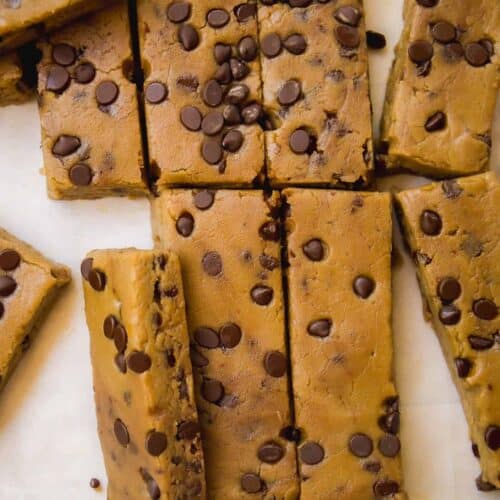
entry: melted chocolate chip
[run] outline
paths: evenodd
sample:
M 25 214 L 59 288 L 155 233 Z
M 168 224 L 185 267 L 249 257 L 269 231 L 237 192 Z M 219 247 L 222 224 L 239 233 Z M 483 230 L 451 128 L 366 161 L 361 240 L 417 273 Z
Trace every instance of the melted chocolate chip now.
M 359 24 L 361 18 L 361 14 L 359 10 L 351 6 L 344 6 L 337 9 L 334 14 L 334 18 L 339 22 L 356 28 Z
M 267 58 L 273 58 L 279 55 L 282 49 L 282 45 L 280 37 L 275 33 L 270 33 L 261 39 L 261 49 L 264 54 Z
M 284 40 L 283 44 L 286 50 L 291 53 L 295 55 L 299 55 L 304 53 L 307 47 L 307 42 L 303 35 L 299 34 L 292 34 Z
M 167 87 L 163 83 L 159 82 L 153 82 L 148 84 L 145 90 L 145 96 L 147 101 L 152 104 L 159 104 L 164 101 L 167 97 L 168 93 Z
M 469 335 L 468 340 L 470 345 L 473 350 L 482 351 L 487 350 L 493 347 L 494 343 L 493 339 L 488 338 L 479 336 L 477 335 Z
M 425 130 L 428 132 L 433 132 L 437 131 L 442 130 L 446 128 L 447 122 L 447 118 L 445 113 L 440 111 L 435 113 L 428 118 L 425 123 Z
M 486 444 L 491 450 L 496 451 L 500 448 L 500 427 L 496 425 L 490 425 L 486 430 L 484 435 Z
M 12 277 L 3 275 L 5 276 L 0 276 L 0 297 L 7 297 L 13 294 L 17 288 L 17 284 L 16 282 Z
M 391 458 L 397 456 L 401 448 L 400 441 L 396 435 L 390 434 L 386 434 L 379 440 L 378 447 L 382 455 L 386 456 Z
M 201 128 L 202 118 L 201 112 L 196 107 L 192 106 L 186 106 L 181 109 L 180 116 L 181 123 L 190 131 L 197 131 Z
M 52 154 L 56 156 L 66 156 L 70 155 L 80 148 L 81 142 L 78 137 L 66 135 L 62 135 L 57 138 L 52 148 Z

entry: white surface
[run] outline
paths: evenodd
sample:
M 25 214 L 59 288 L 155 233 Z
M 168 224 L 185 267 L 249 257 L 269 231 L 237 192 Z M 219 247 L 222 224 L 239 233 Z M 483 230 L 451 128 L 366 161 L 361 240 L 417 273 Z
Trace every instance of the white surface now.
M 94 491 L 87 486 L 90 477 L 98 477 L 104 483 L 105 475 L 96 433 L 87 334 L 84 316 L 78 263 L 89 249 L 126 246 L 150 247 L 149 205 L 146 200 L 109 199 L 86 202 L 55 202 L 47 200 L 44 180 L 39 171 L 41 163 L 38 117 L 35 103 L 23 106 L 0 109 L 0 226 L 33 244 L 47 255 L 72 267 L 75 281 L 61 298 L 40 331 L 37 339 L 0 397 L 0 500 L 88 500 L 105 498 L 104 490 Z M 500 493 L 481 494 L 476 491 L 473 479 L 480 473 L 478 463 L 471 453 L 467 430 L 458 399 L 433 332 L 423 319 L 421 301 L 410 259 L 403 255 L 396 230 L 401 259 L 394 271 L 394 320 L 396 351 L 396 374 L 402 402 L 402 438 L 406 488 L 412 500 L 467 500 L 500 498 Z M 392 49 L 399 36 L 402 0 L 365 0 L 369 29 L 383 32 L 388 38 L 388 49 L 371 55 L 371 80 L 376 124 L 381 109 L 387 75 L 392 58 Z M 413 185 L 420 180 L 403 175 L 380 182 L 384 189 Z M 500 166 L 500 106 L 494 137 L 493 165 Z

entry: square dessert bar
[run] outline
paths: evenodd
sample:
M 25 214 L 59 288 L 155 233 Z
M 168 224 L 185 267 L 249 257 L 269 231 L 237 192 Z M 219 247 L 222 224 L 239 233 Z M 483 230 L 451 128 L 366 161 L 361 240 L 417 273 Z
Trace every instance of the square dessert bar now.
M 159 500 L 205 498 L 205 488 L 203 455 L 194 396 L 182 281 L 177 257 L 170 253 L 127 249 L 92 251 L 82 263 L 87 321 L 90 333 L 95 398 L 99 433 L 108 477 L 108 499 Z
M 389 194 L 373 193 L 354 193 L 338 191 L 286 189 L 284 195 L 287 205 L 289 324 L 296 426 L 302 431 L 298 454 L 302 498 L 309 500 L 324 499 L 403 498 L 399 432 L 399 405 L 392 374 L 393 356 L 391 313 L 391 260 L 392 238 L 391 203 Z
M 55 199 L 94 198 L 106 195 L 139 195 L 146 192 L 146 184 L 143 178 L 143 160 L 136 86 L 132 81 L 133 63 L 127 6 L 127 2 L 123 0 L 117 4 L 79 21 L 53 34 L 42 44 L 43 58 L 39 65 L 39 102 L 42 131 L 42 145 L 49 195 Z
M 249 186 L 263 176 L 264 162 L 264 140 L 260 123 L 262 119 L 260 67 L 257 40 L 256 3 L 233 0 L 220 1 L 214 0 L 179 1 L 163 0 L 138 0 L 138 13 L 141 54 L 145 74 L 144 95 L 152 175 L 159 187 L 181 185 L 234 185 Z
M 341 0 L 334 2 L 323 2 L 319 1 L 282 3 L 266 0 L 258 10 L 263 86 L 263 103 L 268 115 L 266 137 L 267 171 L 272 185 L 321 185 L 358 188 L 368 182 L 372 166 L 372 137 L 364 11 L 360 0 Z
M 52 303 L 59 290 L 70 281 L 70 271 L 66 267 L 48 260 L 30 246 L 0 228 L 0 389 L 4 386 L 21 357 L 29 346 L 37 326 Z
M 431 314 L 432 322 L 462 401 L 469 428 L 473 452 L 481 463 L 482 474 L 476 481 L 479 490 L 489 490 L 500 487 L 500 318 L 499 312 L 500 288 L 500 227 L 498 218 L 500 211 L 500 184 L 495 173 L 490 173 L 454 180 L 450 180 L 399 193 L 396 198 L 408 244 L 415 261 L 421 289 Z
M 487 168 L 491 149 L 491 132 L 499 81 L 500 1 L 486 0 L 479 3 L 475 0 L 404 0 L 404 28 L 396 53 L 396 58 L 388 85 L 382 128 L 382 149 L 388 171 L 402 167 L 419 174 L 441 178 L 478 173 Z
M 191 355 L 195 374 L 195 391 L 200 419 L 206 465 L 208 497 L 221 500 L 260 498 L 293 499 L 298 497 L 294 435 L 291 424 L 285 339 L 285 323 L 280 256 L 279 196 L 275 193 L 266 198 L 261 191 L 164 190 L 152 203 L 152 218 L 156 246 L 173 250 L 179 254 L 186 292 L 188 326 L 192 345 Z

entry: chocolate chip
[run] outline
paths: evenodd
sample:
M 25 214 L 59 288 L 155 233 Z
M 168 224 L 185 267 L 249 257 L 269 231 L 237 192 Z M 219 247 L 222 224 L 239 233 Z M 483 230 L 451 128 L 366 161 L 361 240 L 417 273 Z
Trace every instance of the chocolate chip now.
M 267 373 L 271 376 L 276 378 L 280 378 L 286 374 L 287 366 L 287 361 L 285 356 L 281 352 L 277 351 L 271 351 L 266 354 L 264 360 L 264 365 Z
M 177 438 L 183 440 L 192 440 L 196 438 L 200 432 L 200 428 L 198 423 L 193 421 L 186 421 L 181 423 L 178 427 L 177 434 Z
M 284 40 L 283 44 L 286 50 L 295 55 L 299 55 L 304 53 L 307 47 L 307 43 L 303 35 L 297 34 L 292 34 Z
M 373 449 L 373 444 L 371 438 L 365 434 L 361 433 L 357 433 L 350 437 L 348 445 L 351 453 L 358 457 L 368 457 L 372 453 Z
M 447 123 L 447 118 L 444 112 L 439 111 L 430 116 L 426 121 L 425 126 L 426 132 L 432 132 L 442 130 L 446 127 Z
M 260 461 L 271 464 L 274 464 L 278 462 L 282 459 L 284 455 L 284 451 L 281 445 L 273 441 L 265 443 L 259 447 L 257 455 Z
M 119 353 L 124 353 L 127 347 L 128 339 L 127 331 L 124 326 L 119 323 L 115 328 L 113 333 L 114 343 L 116 348 Z
M 442 182 L 442 189 L 448 199 L 455 199 L 459 197 L 463 191 L 463 190 L 460 186 L 456 180 L 452 179 L 453 180 L 446 180 Z
M 96 73 L 95 67 L 89 62 L 79 64 L 74 71 L 73 76 L 76 82 L 82 84 L 87 84 L 93 81 L 95 77 Z
M 275 257 L 267 255 L 268 254 L 263 254 L 259 256 L 259 261 L 261 266 L 270 271 L 272 271 L 277 268 L 279 267 L 279 262 Z
M 241 147 L 243 143 L 244 138 L 242 133 L 238 130 L 229 130 L 224 136 L 222 140 L 222 146 L 225 150 L 233 153 L 238 151 Z
M 496 304 L 492 300 L 484 298 L 474 301 L 472 309 L 475 315 L 479 318 L 485 320 L 493 320 L 497 317 L 498 311 Z
M 252 103 L 242 108 L 241 114 L 243 121 L 246 125 L 251 125 L 255 123 L 259 120 L 262 115 L 262 106 L 258 103 Z
M 202 384 L 201 392 L 205 400 L 211 403 L 216 403 L 220 401 L 224 396 L 225 392 L 224 387 L 220 381 L 212 379 L 205 379 Z
M 114 433 L 117 440 L 121 445 L 125 447 L 129 444 L 130 440 L 128 430 L 125 424 L 118 418 L 117 418 L 114 423 Z
M 443 48 L 443 56 L 447 61 L 452 62 L 460 60 L 464 55 L 464 50 L 462 46 L 459 42 L 454 42 L 446 44 Z
M 0 269 L 7 271 L 12 271 L 16 269 L 20 264 L 21 260 L 21 256 L 16 250 L 10 249 L 6 249 L 0 252 Z
M 242 120 L 239 109 L 236 105 L 232 104 L 229 105 L 224 107 L 223 112 L 224 119 L 227 124 L 232 125 L 236 125 L 241 124 Z
M 186 106 L 181 109 L 180 116 L 181 123 L 190 131 L 197 131 L 201 128 L 202 118 L 201 112 L 197 108 L 193 106 Z
M 49 68 L 47 75 L 46 82 L 46 89 L 53 92 L 58 93 L 63 92 L 68 86 L 71 80 L 69 72 L 63 67 L 58 65 L 54 65 Z
M 93 259 L 91 258 L 87 258 L 82 261 L 80 268 L 81 273 L 82 277 L 86 280 L 88 280 L 88 277 L 93 265 Z
M 96 99 L 99 104 L 105 106 L 110 105 L 115 102 L 118 97 L 119 93 L 119 88 L 115 82 L 111 81 L 104 81 L 99 83 L 96 89 Z
M 75 49 L 71 46 L 65 43 L 61 43 L 54 46 L 52 50 L 52 58 L 54 62 L 62 66 L 70 66 L 75 62 L 76 58 L 76 53 Z
M 232 53 L 232 49 L 230 45 L 228 45 L 221 43 L 217 43 L 214 48 L 214 57 L 217 63 L 217 64 L 221 65 L 225 62 L 229 61 L 230 58 Z
M 194 367 L 198 368 L 202 368 L 208 365 L 209 363 L 208 359 L 203 355 L 195 348 L 191 346 L 190 353 L 191 361 Z
M 302 8 L 311 5 L 312 1 L 313 0 L 288 0 L 289 3 L 291 7 L 295 7 Z M 324 3 L 325 0 L 323 0 L 323 2 L 320 1 L 320 3 Z
M 195 207 L 201 210 L 207 210 L 214 204 L 215 196 L 213 192 L 206 190 L 197 192 L 194 196 L 194 199 L 193 199 Z
M 247 85 L 239 83 L 231 86 L 227 92 L 225 98 L 225 102 L 232 104 L 239 104 L 246 100 L 248 96 L 250 91 Z
M 277 242 L 280 238 L 280 227 L 278 221 L 269 221 L 262 224 L 259 229 L 259 234 L 262 239 L 266 241 L 273 241 Z
M 101 483 L 100 482 L 97 478 L 91 478 L 90 483 L 89 481 L 89 486 L 93 489 L 97 489 L 99 488 Z
M 468 340 L 470 345 L 473 350 L 482 351 L 490 349 L 494 345 L 494 341 L 492 339 L 483 337 L 476 335 L 469 335 Z
M 261 491 L 262 487 L 262 482 L 260 478 L 257 474 L 247 473 L 242 476 L 240 481 L 241 487 L 245 492 L 250 493 L 257 493 Z
M 493 484 L 487 481 L 483 480 L 482 476 L 480 475 L 476 478 L 475 482 L 477 490 L 483 492 L 488 492 L 493 491 L 497 489 Z
M 382 479 L 375 482 L 373 486 L 374 495 L 382 497 L 392 495 L 398 493 L 400 489 L 398 482 L 388 479 Z M 422 1 L 424 0 L 419 0 Z
M 152 500 L 160 500 L 161 492 L 159 487 L 156 482 L 153 478 L 142 466 L 139 470 L 142 478 L 146 485 L 147 489 L 149 495 Z
M 291 442 L 299 443 L 300 442 L 302 438 L 302 434 L 300 430 L 292 426 L 287 426 L 280 430 L 279 436 L 288 441 Z
M 432 44 L 427 41 L 423 40 L 418 40 L 411 43 L 409 47 L 408 52 L 410 59 L 415 63 L 420 64 L 431 60 L 434 53 Z
M 224 62 L 217 70 L 214 76 L 215 80 L 222 84 L 228 84 L 233 80 L 233 76 L 231 70 L 231 68 L 229 62 Z
M 480 43 L 470 43 L 465 46 L 465 58 L 469 64 L 475 67 L 480 67 L 485 65 L 489 62 L 490 58 L 490 54 L 486 47 Z
M 123 353 L 117 353 L 114 358 L 115 364 L 119 370 L 123 374 L 127 372 L 127 368 L 125 356 Z
M 356 294 L 360 297 L 364 299 L 368 298 L 373 292 L 375 289 L 375 282 L 371 278 L 366 276 L 360 275 L 355 278 L 353 282 L 353 289 Z
M 478 445 L 476 443 L 472 443 L 471 446 L 472 452 L 475 457 L 479 459 L 480 457 Z
M 472 364 L 468 359 L 464 358 L 455 358 L 454 362 L 456 367 L 459 378 L 464 378 L 468 376 L 472 367 Z
M 192 233 L 194 229 L 194 219 L 192 215 L 188 212 L 183 212 L 179 217 L 176 222 L 176 229 L 178 233 L 184 237 L 189 237 Z
M 145 96 L 148 102 L 152 104 L 158 104 L 164 101 L 167 97 L 168 93 L 167 88 L 163 83 L 159 82 L 153 82 L 148 84 L 145 90 Z
M 222 148 L 219 143 L 214 140 L 206 140 L 202 145 L 201 153 L 204 160 L 208 163 L 212 165 L 216 165 L 222 160 L 223 156 L 223 152 Z
M 136 373 L 140 374 L 148 371 L 151 367 L 152 363 L 151 359 L 149 355 L 143 352 L 138 351 L 134 351 L 128 355 L 127 361 L 127 365 L 129 369 Z
M 205 254 L 202 260 L 203 269 L 208 275 L 213 277 L 217 276 L 221 274 L 223 269 L 222 258 L 218 252 L 213 251 Z
M 312 261 L 317 262 L 323 260 L 325 256 L 325 246 L 321 239 L 312 239 L 303 245 L 302 249 L 304 254 Z
M 108 315 L 105 319 L 103 323 L 103 328 L 104 334 L 107 338 L 112 339 L 113 339 L 114 335 L 114 330 L 118 324 L 119 322 L 117 318 L 113 315 Z
M 297 154 L 303 154 L 307 152 L 309 148 L 311 143 L 311 139 L 308 132 L 303 129 L 296 129 L 290 136 L 289 141 L 289 145 L 292 151 Z
M 321 320 L 316 320 L 310 323 L 307 328 L 309 335 L 316 337 L 325 338 L 329 336 L 331 332 L 332 325 L 332 321 L 329 319 L 319 319 Z
M 301 461 L 308 465 L 315 465 L 321 462 L 324 458 L 324 449 L 320 444 L 315 442 L 310 441 L 303 444 L 299 449 L 299 457 Z
M 0 318 L 1 320 L 4 315 L 5 309 L 2 303 L 0 301 Z M 0 384 L 2 380 L 2 379 L 1 375 L 0 378 Z
M 445 325 L 455 325 L 460 321 L 461 317 L 461 312 L 456 306 L 452 305 L 445 305 L 440 309 L 439 314 L 439 318 L 441 322 Z
M 232 76 L 235 80 L 241 80 L 245 78 L 249 73 L 250 69 L 247 64 L 235 58 L 231 58 L 229 62 L 231 72 Z
M 252 61 L 257 57 L 258 49 L 257 43 L 255 41 L 251 36 L 246 36 L 241 39 L 238 43 L 237 49 L 239 54 L 242 59 L 249 62 Z
M 77 163 L 71 167 L 68 173 L 69 178 L 71 182 L 75 185 L 80 186 L 86 186 L 90 185 L 92 181 L 93 175 L 91 168 L 87 164 L 81 163 Z
M 360 43 L 360 37 L 358 29 L 350 26 L 342 25 L 338 25 L 335 29 L 335 36 L 338 42 L 344 47 L 353 49 L 358 47 Z
M 457 33 L 455 27 L 451 23 L 444 21 L 440 21 L 433 25 L 431 29 L 432 36 L 437 42 L 445 44 L 453 41 L 456 39 Z
M 486 429 L 485 436 L 485 441 L 488 447 L 492 450 L 497 451 L 500 447 L 500 427 L 496 425 L 491 425 Z
M 222 129 L 224 125 L 224 120 L 223 116 L 220 112 L 216 111 L 211 111 L 203 118 L 202 122 L 201 127 L 203 131 L 206 135 L 211 136 L 218 134 Z
M 106 275 L 101 271 L 96 269 L 92 269 L 89 273 L 88 278 L 88 280 L 92 288 L 97 291 L 103 291 L 106 285 Z
M 359 10 L 351 6 L 343 6 L 336 10 L 334 14 L 334 17 L 337 21 L 350 26 L 357 27 L 359 24 L 361 18 L 361 14 Z
M 280 37 L 275 33 L 271 33 L 262 38 L 261 43 L 261 49 L 265 56 L 269 58 L 273 58 L 280 54 L 282 49 L 282 45 Z
M 233 323 L 227 323 L 221 327 L 219 332 L 220 340 L 221 345 L 226 348 L 234 348 L 239 344 L 241 340 L 242 334 L 241 330 L 239 326 Z
M 193 335 L 196 342 L 201 346 L 208 349 L 213 349 L 219 347 L 220 341 L 218 333 L 212 329 L 207 327 L 200 327 L 195 330 Z
M 419 77 L 424 77 L 429 75 L 432 65 L 431 61 L 430 60 L 422 63 L 418 63 L 416 69 L 416 75 Z
M 442 222 L 441 218 L 437 212 L 430 210 L 424 210 L 421 215 L 420 220 L 420 226 L 424 234 L 431 236 L 435 236 L 441 233 L 442 227 Z
M 381 462 L 372 461 L 368 461 L 363 463 L 363 470 L 365 470 L 374 474 L 378 474 L 380 471 L 382 467 L 380 463 Z
M 282 86 L 278 92 L 278 102 L 282 105 L 288 106 L 293 104 L 300 98 L 301 94 L 301 85 L 299 81 L 295 80 L 289 80 Z
M 273 299 L 274 294 L 273 289 L 267 286 L 263 285 L 256 285 L 251 291 L 251 297 L 253 301 L 258 305 L 265 306 L 270 304 Z
M 385 36 L 381 33 L 369 30 L 366 30 L 366 36 L 367 44 L 368 48 L 376 50 L 380 50 L 386 47 L 386 40 Z
M 145 447 L 149 454 L 156 457 L 161 455 L 165 451 L 167 447 L 167 436 L 163 433 L 154 431 L 150 431 L 146 438 Z
M 3 275 L 5 276 L 0 276 L 0 296 L 3 297 L 7 297 L 13 294 L 15 291 L 17 287 L 17 283 L 16 282 L 12 277 Z
M 379 440 L 378 447 L 382 455 L 390 458 L 395 457 L 399 453 L 400 449 L 400 441 L 396 435 L 390 434 L 386 434 Z
M 178 40 L 186 51 L 192 51 L 198 46 L 199 42 L 199 36 L 197 31 L 192 25 L 188 24 L 183 24 L 178 31 Z
M 209 106 L 214 107 L 218 106 L 222 102 L 223 96 L 223 91 L 221 85 L 217 81 L 212 79 L 208 81 L 205 85 L 202 90 L 202 98 L 205 103 Z
M 191 14 L 191 4 L 187 2 L 174 2 L 168 7 L 167 12 L 167 16 L 170 21 L 175 23 L 179 23 L 183 22 L 189 18 Z
M 207 22 L 211 27 L 216 28 L 220 28 L 224 26 L 229 22 L 230 18 L 229 14 L 226 10 L 222 9 L 213 9 L 208 12 L 207 17 Z
M 458 298 L 461 294 L 461 286 L 457 279 L 450 277 L 445 278 L 441 279 L 438 285 L 437 292 L 442 301 L 446 303 L 452 302 Z
M 80 147 L 81 143 L 80 139 L 78 137 L 66 135 L 62 135 L 57 138 L 52 148 L 52 154 L 56 156 L 67 156 L 75 152 Z
M 248 3 L 242 3 L 235 7 L 234 11 L 238 21 L 240 22 L 244 22 L 255 16 L 257 11 L 257 7 L 256 4 Z

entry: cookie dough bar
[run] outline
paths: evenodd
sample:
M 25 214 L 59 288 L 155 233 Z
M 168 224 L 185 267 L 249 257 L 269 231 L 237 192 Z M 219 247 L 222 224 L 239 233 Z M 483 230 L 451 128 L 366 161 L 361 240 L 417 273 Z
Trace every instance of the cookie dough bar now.
M 285 342 L 285 327 L 279 237 L 279 197 L 274 194 L 265 199 L 261 191 L 217 191 L 167 190 L 152 202 L 152 217 L 156 246 L 172 249 L 179 254 L 186 291 L 187 315 L 192 347 L 191 355 L 195 374 L 195 387 L 206 462 L 208 497 L 216 500 L 234 498 L 293 499 L 298 497 L 295 446 L 290 428 L 291 421 L 287 380 L 287 362 Z
M 388 194 L 356 193 L 336 191 L 287 189 L 283 192 L 287 203 L 287 219 L 289 310 L 289 324 L 296 425 L 301 433 L 298 455 L 301 484 L 301 497 L 305 500 L 391 498 L 406 498 L 403 492 L 400 453 L 398 398 L 393 381 L 392 367 L 393 357 L 391 318 L 391 257 L 392 239 L 391 200 Z
M 183 291 L 178 258 L 170 253 L 127 249 L 94 251 L 90 253 L 82 264 L 87 322 L 90 332 L 95 398 L 99 433 L 108 477 L 108 500 L 151 499 L 157 500 L 206 498 L 205 489 L 203 455 L 194 396 Z
M 24 82 L 22 65 L 17 54 L 15 53 L 10 53 L 0 57 L 0 106 L 23 103 L 35 95 L 32 88 L 31 90 Z
M 144 96 L 152 176 L 160 189 L 165 186 L 186 185 L 249 186 L 262 179 L 264 165 L 264 139 L 260 123 L 263 119 L 259 55 L 258 48 L 256 3 L 233 0 L 222 2 L 214 0 L 181 1 L 161 0 L 138 0 L 138 13 L 141 51 L 145 75 Z
M 308 7 L 293 7 L 287 4 L 270 1 L 259 7 L 259 31 L 263 80 L 263 103 L 269 118 L 265 134 L 268 176 L 273 185 L 282 186 L 297 184 L 358 188 L 368 182 L 372 166 L 371 107 L 369 97 L 368 64 L 363 6 L 360 0 L 342 0 L 335 2 L 294 2 Z
M 36 331 L 36 327 L 50 307 L 60 289 L 70 281 L 70 271 L 65 267 L 48 260 L 30 246 L 0 228 L 0 389 L 2 389 L 23 354 L 28 349 Z
M 39 99 L 45 174 L 47 179 L 49 195 L 56 199 L 93 198 L 109 195 L 139 195 L 146 192 L 146 184 L 143 178 L 143 160 L 136 86 L 132 81 L 133 63 L 127 6 L 127 1 L 122 1 L 49 36 L 46 42 L 41 45 L 43 57 L 39 67 Z
M 399 193 L 396 198 L 408 244 L 415 260 L 421 289 L 430 311 L 432 322 L 462 401 L 475 453 L 480 459 L 482 474 L 477 480 L 479 489 L 492 489 L 500 486 L 500 317 L 498 313 L 500 292 L 500 227 L 497 219 L 500 209 L 500 185 L 496 174 L 489 173 L 456 180 L 450 180 Z
M 388 172 L 403 167 L 419 174 L 441 178 L 478 173 L 487 168 L 491 151 L 492 127 L 499 81 L 500 3 L 496 0 L 484 0 L 480 2 L 473 0 L 406 0 L 404 6 L 404 28 L 396 53 L 396 58 L 389 81 L 382 124 L 382 151 Z

